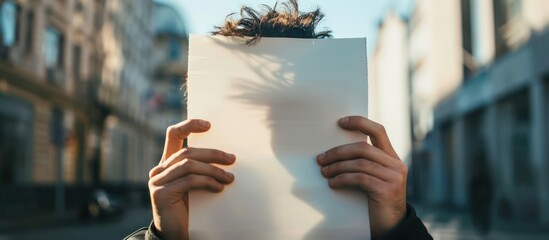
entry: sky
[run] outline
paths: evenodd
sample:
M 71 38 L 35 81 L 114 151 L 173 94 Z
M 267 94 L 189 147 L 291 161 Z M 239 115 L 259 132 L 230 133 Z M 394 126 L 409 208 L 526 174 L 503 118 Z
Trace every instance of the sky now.
M 368 39 L 368 52 L 372 54 L 374 47 L 380 21 L 387 12 L 392 9 L 398 12 L 403 16 L 408 16 L 412 10 L 414 0 L 299 0 L 300 7 L 300 11 L 310 11 L 315 10 L 317 6 L 324 12 L 326 16 L 319 26 L 320 30 L 328 29 L 331 30 L 335 38 L 342 38 L 365 37 Z M 256 0 L 156 0 L 154 1 L 170 4 L 179 11 L 187 26 L 188 32 L 192 34 L 208 34 L 213 30 L 213 26 L 222 24 L 227 15 L 234 12 L 238 12 L 241 6 L 245 5 L 259 9 L 262 3 L 273 6 L 276 0 L 264 0 L 260 1 Z

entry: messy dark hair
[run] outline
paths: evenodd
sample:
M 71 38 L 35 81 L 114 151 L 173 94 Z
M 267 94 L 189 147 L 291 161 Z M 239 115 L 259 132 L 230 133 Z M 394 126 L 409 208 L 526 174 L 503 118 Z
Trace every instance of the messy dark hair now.
M 290 0 L 287 2 L 282 3 L 283 11 L 277 11 L 278 1 L 273 7 L 263 4 L 263 11 L 258 11 L 244 5 L 240 11 L 240 18 L 235 20 L 232 17 L 235 13 L 228 15 L 226 20 L 222 26 L 215 26 L 215 31 L 211 32 L 214 35 L 229 36 L 249 38 L 246 44 L 254 43 L 262 37 L 276 37 L 299 38 L 332 38 L 331 31 L 328 30 L 319 32 L 314 31 L 320 21 L 325 17 L 318 7 L 315 11 L 309 12 L 299 12 L 297 0 Z

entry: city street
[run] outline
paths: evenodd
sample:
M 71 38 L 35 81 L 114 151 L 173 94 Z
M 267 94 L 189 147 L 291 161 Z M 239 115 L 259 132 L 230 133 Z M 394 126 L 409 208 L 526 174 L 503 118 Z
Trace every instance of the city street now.
M 119 221 L 110 221 L 93 223 L 79 222 L 72 224 L 45 229 L 43 228 L 35 230 L 16 232 L 6 234 L 4 233 L 0 233 L 0 240 L 22 240 L 41 239 L 45 240 L 64 239 L 77 239 L 81 240 L 104 239 L 122 239 L 132 232 L 141 227 L 148 226 L 151 220 L 151 213 L 149 209 L 144 208 L 143 208 L 129 210 Z
M 181 191 L 209 189 L 202 180 L 213 176 L 215 184 L 233 184 L 208 170 L 221 164 L 231 164 L 225 169 L 239 175 L 234 193 L 226 199 L 240 204 L 228 208 L 242 210 L 248 220 L 236 219 L 228 227 L 237 234 L 238 229 L 284 229 L 284 223 L 304 231 L 318 218 L 323 230 L 334 227 L 330 222 L 356 216 L 359 211 L 329 210 L 333 206 L 346 206 L 353 210 L 367 205 L 351 206 L 317 190 L 315 183 L 322 174 L 324 188 L 354 187 L 368 190 L 371 202 L 379 202 L 379 209 L 392 208 L 390 199 L 410 200 L 433 239 L 549 240 L 549 38 L 549 0 L 389 0 L 333 1 L 311 0 L 213 1 L 171 0 L 0 0 L 0 240 L 41 239 L 121 239 L 152 222 L 150 204 L 174 192 L 162 190 L 183 183 Z M 347 220 L 369 231 L 364 213 L 361 220 Z M 214 148 L 236 154 L 224 157 L 202 147 Z M 428 234 L 421 227 L 408 238 L 417 239 Z M 239 200 L 264 201 L 276 208 Z M 316 153 L 321 167 L 310 163 Z M 208 121 L 199 123 L 187 120 L 200 117 Z M 343 237 L 331 231 L 328 238 Z M 165 162 L 170 169 L 156 167 Z M 259 217 L 249 215 L 256 208 Z
M 97 223 L 87 223 L 79 222 L 69 225 L 59 226 L 47 229 L 43 228 L 34 230 L 0 234 L 0 240 L 52 239 L 121 239 L 130 233 L 141 227 L 146 226 L 150 223 L 151 215 L 150 210 L 145 208 L 141 208 L 131 210 L 125 214 L 123 218 L 118 221 L 113 221 Z M 419 206 L 418 212 L 434 239 L 449 240 L 479 240 L 483 239 L 477 232 L 473 228 L 471 222 L 466 214 L 443 212 L 426 211 Z M 517 226 L 505 226 L 500 224 L 494 227 L 488 238 L 484 239 L 496 240 L 518 239 L 523 240 L 536 240 L 549 239 L 549 232 L 537 231 L 533 231 L 530 229 L 522 229 L 525 231 L 517 231 Z
M 549 239 L 549 231 L 546 229 L 533 227 L 528 224 L 521 225 L 513 224 L 505 224 L 497 221 L 493 224 L 492 229 L 488 237 L 484 238 L 479 234 L 473 226 L 472 221 L 467 211 L 463 212 L 453 212 L 445 210 L 426 210 L 419 206 L 415 206 L 418 214 L 430 232 L 434 239 L 449 240 L 481 240 L 485 239 L 494 240 L 509 240 L 513 239 L 528 240 L 542 240 Z
M 549 233 L 528 233 L 512 232 L 497 230 L 491 232 L 488 236 L 488 238 L 482 238 L 477 232 L 472 229 L 467 229 L 461 228 L 458 222 L 454 221 L 447 223 L 442 223 L 430 222 L 426 221 L 425 223 L 430 232 L 434 239 L 449 240 L 479 240 L 483 239 L 498 240 L 505 240 L 509 239 L 518 240 L 542 240 L 549 239 Z

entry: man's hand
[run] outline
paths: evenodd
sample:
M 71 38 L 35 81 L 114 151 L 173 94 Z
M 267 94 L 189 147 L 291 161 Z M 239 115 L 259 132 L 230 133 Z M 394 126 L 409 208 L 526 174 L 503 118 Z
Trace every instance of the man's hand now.
M 359 131 L 370 137 L 371 145 L 365 141 L 336 147 L 321 154 L 317 157 L 317 161 L 321 168 L 322 175 L 328 178 L 330 188 L 337 189 L 348 188 L 359 189 L 368 193 L 371 231 L 373 236 L 380 236 L 396 226 L 406 215 L 406 187 L 407 167 L 399 158 L 394 150 L 383 126 L 366 118 L 357 116 L 341 118 L 338 123 L 341 127 L 347 130 Z
M 213 163 L 227 165 L 234 164 L 235 155 L 212 149 L 182 148 L 184 139 L 192 133 L 206 132 L 210 127 L 210 123 L 202 120 L 187 120 L 167 128 L 164 152 L 160 163 L 149 172 L 149 188 L 153 213 L 154 225 L 163 239 L 188 239 L 188 191 L 200 189 L 215 192 L 223 191 L 224 185 L 231 183 L 235 178 L 232 174 L 209 164 Z

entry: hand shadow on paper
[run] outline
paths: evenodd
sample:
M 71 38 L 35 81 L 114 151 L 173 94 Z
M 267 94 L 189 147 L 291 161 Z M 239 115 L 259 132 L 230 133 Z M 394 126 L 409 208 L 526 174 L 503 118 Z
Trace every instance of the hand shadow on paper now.
M 346 106 L 337 106 L 329 100 L 333 95 L 331 89 L 324 89 L 320 86 L 312 87 L 299 81 L 309 75 L 302 69 L 315 69 L 310 66 L 298 66 L 290 59 L 280 59 L 276 53 L 277 49 L 262 48 L 266 52 L 257 52 L 253 54 L 238 52 L 244 60 L 250 62 L 258 75 L 266 81 L 260 84 L 255 81 L 242 78 L 234 88 L 235 93 L 233 97 L 250 105 L 268 107 L 268 113 L 263 120 L 272 131 L 271 143 L 272 149 L 279 163 L 294 177 L 295 181 L 292 187 L 292 193 L 301 200 L 313 208 L 324 217 L 341 206 L 336 206 L 317 195 L 315 189 L 310 189 L 310 186 L 316 186 L 320 184 L 309 181 L 319 178 L 311 178 L 310 176 L 320 176 L 320 168 L 316 163 L 315 156 L 329 149 L 318 149 L 318 141 L 330 142 L 333 132 L 318 131 L 319 127 L 316 123 L 319 119 L 329 120 L 331 124 L 336 125 L 337 119 L 327 119 L 334 116 L 329 112 L 335 108 L 340 108 Z M 335 239 L 342 236 L 340 232 L 336 232 L 332 224 L 336 221 L 345 221 L 345 219 L 324 219 L 309 231 L 304 239 L 308 240 L 329 239 Z M 279 63 L 280 68 L 276 71 L 266 71 L 263 66 L 273 61 Z M 325 178 L 321 187 L 330 188 Z M 307 165 L 302 163 L 308 161 Z
M 292 187 L 292 193 L 301 200 L 308 204 L 324 217 L 326 213 L 338 207 L 315 195 L 315 189 L 307 189 L 311 186 L 319 185 L 311 182 L 311 178 L 306 176 L 320 175 L 320 168 L 316 164 L 315 155 L 328 149 L 320 149 L 312 143 L 312 138 L 330 138 L 317 130 L 311 123 L 316 119 L 327 117 L 325 113 L 332 107 L 337 107 L 318 104 L 319 99 L 314 96 L 295 95 L 295 89 L 282 83 L 276 86 L 241 86 L 244 93 L 240 96 L 251 104 L 259 104 L 271 107 L 265 123 L 272 129 L 271 147 L 280 164 L 294 177 L 295 181 Z M 335 239 L 325 230 L 334 228 L 329 223 L 328 219 L 324 219 L 310 231 L 304 239 L 310 240 L 327 239 Z M 299 161 L 308 161 L 314 164 L 304 164 L 311 168 L 305 168 Z M 328 188 L 327 180 L 323 183 L 323 187 Z M 286 128 L 290 124 L 296 128 Z

